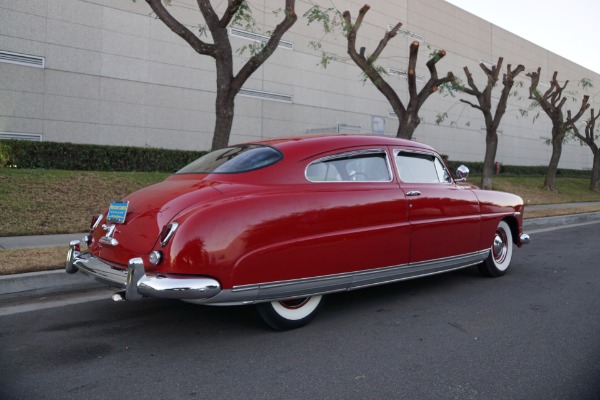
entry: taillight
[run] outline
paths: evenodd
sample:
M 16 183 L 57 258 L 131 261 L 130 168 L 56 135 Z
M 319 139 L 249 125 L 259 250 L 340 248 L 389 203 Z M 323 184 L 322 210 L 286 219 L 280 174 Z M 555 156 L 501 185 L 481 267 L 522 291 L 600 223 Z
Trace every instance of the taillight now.
M 96 229 L 103 217 L 103 214 L 98 214 L 100 215 L 93 216 L 91 220 L 90 227 L 90 231 L 92 231 Z
M 171 222 L 163 227 L 160 234 L 160 242 L 162 247 L 166 246 L 169 241 L 172 237 L 176 230 L 179 225 L 177 222 Z

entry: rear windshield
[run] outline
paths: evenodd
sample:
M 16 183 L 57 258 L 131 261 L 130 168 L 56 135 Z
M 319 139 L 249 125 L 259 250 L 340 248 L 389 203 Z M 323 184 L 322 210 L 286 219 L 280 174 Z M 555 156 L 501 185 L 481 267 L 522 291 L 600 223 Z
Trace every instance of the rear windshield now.
M 230 147 L 211 152 L 189 164 L 177 172 L 177 174 L 197 174 L 220 173 L 231 174 L 251 171 L 269 166 L 281 160 L 283 156 L 279 151 L 271 147 L 253 144 L 243 145 Z

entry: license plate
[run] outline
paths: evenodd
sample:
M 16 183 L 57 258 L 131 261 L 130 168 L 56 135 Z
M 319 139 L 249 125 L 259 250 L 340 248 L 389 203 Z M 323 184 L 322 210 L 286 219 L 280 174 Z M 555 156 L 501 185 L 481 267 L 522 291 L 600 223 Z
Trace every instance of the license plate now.
M 114 201 L 110 203 L 107 217 L 107 221 L 113 223 L 121 224 L 125 223 L 126 216 L 128 207 L 128 201 Z

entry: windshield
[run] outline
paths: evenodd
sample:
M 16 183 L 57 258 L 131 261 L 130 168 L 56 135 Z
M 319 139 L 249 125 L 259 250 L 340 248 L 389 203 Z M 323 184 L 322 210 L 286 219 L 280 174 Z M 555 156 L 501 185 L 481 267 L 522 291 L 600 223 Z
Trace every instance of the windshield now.
M 269 166 L 277 162 L 283 158 L 282 154 L 277 150 L 271 147 L 253 144 L 249 144 L 225 148 L 211 152 L 189 164 L 177 172 L 177 174 L 195 174 L 224 173 L 231 174 L 251 171 Z

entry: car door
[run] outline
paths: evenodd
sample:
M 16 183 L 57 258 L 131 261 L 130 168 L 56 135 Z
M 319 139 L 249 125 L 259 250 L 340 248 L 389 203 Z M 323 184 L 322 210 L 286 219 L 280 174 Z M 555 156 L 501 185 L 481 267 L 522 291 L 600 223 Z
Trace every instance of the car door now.
M 393 150 L 395 164 L 401 188 L 407 198 L 411 236 L 410 251 L 410 263 L 415 263 L 463 256 L 480 251 L 479 245 L 480 227 L 481 223 L 478 199 L 470 189 L 455 183 L 438 155 L 427 150 L 411 151 L 397 148 Z
M 410 227 L 407 220 L 406 203 L 403 192 L 399 190 L 393 178 L 392 166 L 385 148 L 362 148 L 338 152 L 318 159 L 310 163 L 306 171 L 307 180 L 311 183 L 311 202 L 319 211 L 318 223 L 313 224 L 314 229 L 323 229 L 337 245 L 324 252 L 335 257 L 327 263 L 332 266 L 341 263 L 348 270 L 366 270 L 407 264 L 409 259 Z M 324 227 L 329 223 L 332 227 Z M 322 250 L 326 246 L 320 245 Z

